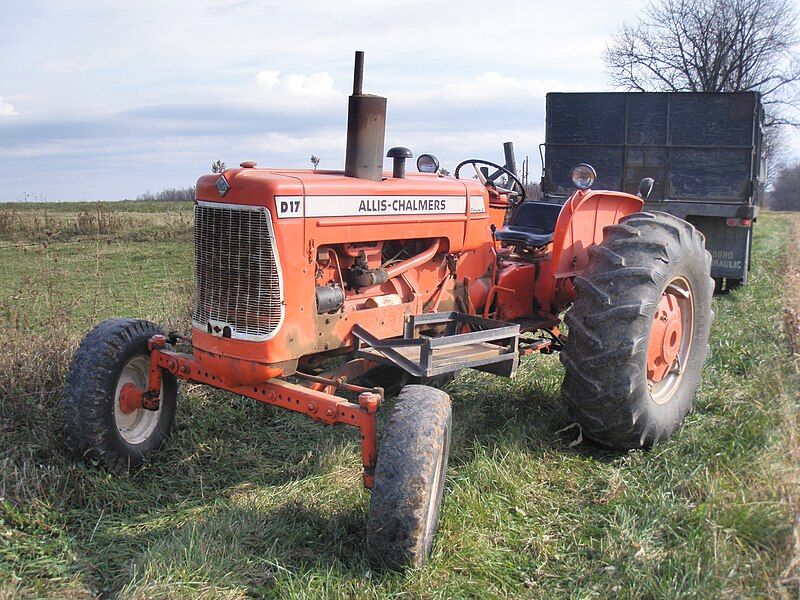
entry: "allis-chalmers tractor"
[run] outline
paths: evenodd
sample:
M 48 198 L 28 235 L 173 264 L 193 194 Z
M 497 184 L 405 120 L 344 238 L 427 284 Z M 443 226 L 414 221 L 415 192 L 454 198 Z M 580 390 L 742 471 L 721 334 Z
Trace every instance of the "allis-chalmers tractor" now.
M 191 337 L 164 332 L 155 324 L 137 319 L 114 319 L 100 324 L 85 336 L 71 363 L 63 404 L 68 442 L 78 454 L 115 471 L 135 468 L 167 438 L 176 412 L 177 380 L 204 384 L 297 412 L 327 424 L 345 424 L 360 430 L 364 485 L 371 490 L 366 543 L 368 561 L 395 569 L 425 563 L 437 528 L 451 436 L 450 396 L 435 386 L 465 367 L 512 377 L 522 355 L 559 351 L 564 368 L 563 399 L 586 437 L 617 449 L 648 447 L 668 439 L 690 410 L 708 348 L 713 284 L 703 236 L 688 223 L 667 214 L 639 212 L 653 180 L 644 180 L 639 195 L 593 190 L 594 170 L 581 164 L 571 173 L 577 189 L 563 205 L 528 200 L 513 168 L 478 160 L 463 161 L 451 176 L 443 175 L 434 156 L 421 155 L 417 173 L 406 173 L 407 148 L 391 148 L 392 172 L 382 172 L 386 98 L 362 93 L 363 54 L 356 53 L 354 92 L 349 101 L 345 172 L 258 168 L 252 163 L 198 179 L 195 208 L 195 296 Z M 378 437 L 376 416 L 389 389 L 400 390 Z

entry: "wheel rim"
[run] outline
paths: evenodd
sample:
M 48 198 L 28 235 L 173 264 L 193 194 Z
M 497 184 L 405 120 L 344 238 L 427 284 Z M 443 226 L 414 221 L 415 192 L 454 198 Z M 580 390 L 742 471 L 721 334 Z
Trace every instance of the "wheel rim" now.
M 447 433 L 445 430 L 441 453 L 432 482 L 431 491 L 426 513 L 426 520 L 424 538 L 424 548 L 428 549 L 430 545 L 438 523 L 436 518 L 438 514 L 435 508 L 437 504 L 441 500 L 442 492 L 440 488 L 443 483 L 443 478 L 449 447 Z
M 133 410 L 126 408 L 125 412 L 121 403 L 122 389 L 126 384 L 133 384 L 142 389 L 146 389 L 148 384 L 150 364 L 149 357 L 142 355 L 131 359 L 123 368 L 117 383 L 114 400 L 114 412 L 115 424 L 122 439 L 130 445 L 137 445 L 145 442 L 154 432 L 158 424 L 162 408 L 161 403 L 158 410 L 152 411 L 140 407 Z
M 647 369 L 647 377 L 651 396 L 656 403 L 663 404 L 671 398 L 682 378 L 686 368 L 692 342 L 694 318 L 694 301 L 690 286 L 685 278 L 679 277 L 674 279 L 665 287 L 654 315 L 648 342 Z

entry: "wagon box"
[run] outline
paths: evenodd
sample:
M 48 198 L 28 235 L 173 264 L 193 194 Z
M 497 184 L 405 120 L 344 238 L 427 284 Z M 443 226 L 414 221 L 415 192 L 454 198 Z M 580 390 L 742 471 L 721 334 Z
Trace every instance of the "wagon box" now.
M 704 93 L 665 92 L 655 93 L 551 93 L 547 95 L 542 187 L 547 200 L 562 201 L 570 194 L 570 186 L 563 170 L 583 161 L 597 168 L 599 187 L 634 193 L 643 177 L 653 178 L 655 184 L 646 204 L 646 209 L 667 212 L 691 223 L 705 235 L 707 248 L 712 256 L 712 274 L 721 292 L 747 282 L 753 229 L 761 205 L 767 168 L 762 153 L 762 131 L 764 112 L 758 92 Z

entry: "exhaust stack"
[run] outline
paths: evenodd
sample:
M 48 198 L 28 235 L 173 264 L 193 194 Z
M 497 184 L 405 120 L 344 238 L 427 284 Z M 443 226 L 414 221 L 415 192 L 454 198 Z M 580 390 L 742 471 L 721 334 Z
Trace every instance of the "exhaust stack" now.
M 366 94 L 362 93 L 364 52 L 358 50 L 355 55 L 353 94 L 349 97 L 345 167 L 345 176 L 378 181 L 382 181 L 383 155 L 387 101 L 385 97 Z

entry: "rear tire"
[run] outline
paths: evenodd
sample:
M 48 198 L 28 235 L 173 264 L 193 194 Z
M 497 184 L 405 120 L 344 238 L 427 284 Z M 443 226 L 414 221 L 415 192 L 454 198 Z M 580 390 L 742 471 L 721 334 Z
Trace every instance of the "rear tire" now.
M 445 392 L 427 386 L 410 385 L 403 388 L 393 408 L 381 439 L 368 516 L 366 557 L 373 566 L 397 570 L 408 567 L 420 567 L 427 561 L 437 528 L 450 444 L 452 417 L 450 398 Z
M 140 387 L 146 387 L 149 376 L 149 353 L 147 343 L 151 336 L 164 333 L 158 326 L 148 321 L 133 319 L 113 319 L 99 324 L 85 336 L 75 354 L 69 368 L 66 389 L 61 404 L 64 415 L 66 439 L 71 450 L 89 462 L 95 461 L 109 470 L 121 472 L 141 466 L 145 455 L 158 449 L 170 432 L 175 416 L 178 383 L 172 373 L 162 370 L 162 392 L 159 410 L 154 412 L 141 407 L 127 414 L 121 411 L 119 401 L 120 388 L 126 383 L 134 383 Z
M 576 300 L 564 318 L 569 330 L 566 346 L 560 357 L 566 372 L 561 392 L 573 419 L 580 424 L 586 436 L 604 445 L 620 449 L 649 447 L 665 440 L 680 427 L 691 407 L 707 354 L 710 327 L 713 316 L 711 305 L 714 282 L 710 277 L 711 256 L 705 249 L 703 235 L 688 223 L 669 214 L 643 212 L 627 216 L 618 224 L 604 228 L 604 242 L 589 249 L 589 264 L 583 275 L 575 278 Z M 668 346 L 667 337 L 658 338 L 658 331 L 667 332 L 662 306 L 666 302 L 679 303 L 677 336 L 670 334 L 674 344 L 674 354 L 652 349 Z M 661 371 L 652 366 L 660 359 Z

